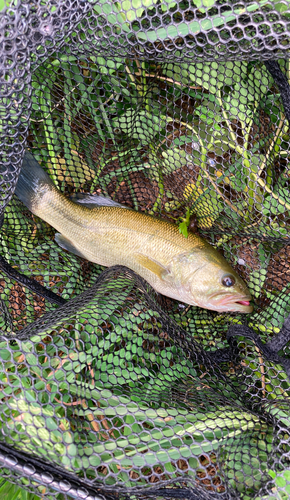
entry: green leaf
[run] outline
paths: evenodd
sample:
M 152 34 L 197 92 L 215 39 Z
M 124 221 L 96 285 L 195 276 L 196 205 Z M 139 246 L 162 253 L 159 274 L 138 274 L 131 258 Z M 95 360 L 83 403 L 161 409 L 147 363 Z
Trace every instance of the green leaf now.
M 188 228 L 186 222 L 183 222 L 179 224 L 179 232 L 184 235 L 186 239 L 188 236 Z
M 281 13 L 289 13 L 290 4 L 289 0 L 283 0 L 283 2 L 275 0 L 273 2 L 275 9 L 276 10 Z
M 143 144 L 151 142 L 158 132 L 160 132 L 165 125 L 165 121 L 147 111 L 143 110 L 137 113 L 134 109 L 130 108 L 122 115 L 118 117 L 113 120 L 113 124 L 114 128 L 120 128 L 122 132 L 126 134 L 130 137 L 134 139 L 138 139 Z

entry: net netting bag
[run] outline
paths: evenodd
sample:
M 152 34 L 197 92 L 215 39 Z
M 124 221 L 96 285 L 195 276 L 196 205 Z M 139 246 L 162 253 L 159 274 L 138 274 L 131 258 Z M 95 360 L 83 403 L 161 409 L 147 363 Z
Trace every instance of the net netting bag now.
M 215 1 L 211 0 L 97 0 L 14 0 L 1 12 L 1 166 L 0 189 L 1 220 L 0 271 L 0 476 L 42 498 L 95 500 L 128 499 L 285 499 L 290 497 L 290 264 L 289 128 L 290 118 L 290 2 L 286 0 Z M 145 280 L 126 266 L 102 267 L 60 247 L 55 240 L 55 229 L 23 204 L 15 193 L 24 155 L 30 153 L 66 198 L 98 194 L 132 209 L 175 224 L 185 239 L 190 231 L 215 246 L 245 282 L 252 297 L 253 311 L 248 314 L 212 311 L 161 295 Z

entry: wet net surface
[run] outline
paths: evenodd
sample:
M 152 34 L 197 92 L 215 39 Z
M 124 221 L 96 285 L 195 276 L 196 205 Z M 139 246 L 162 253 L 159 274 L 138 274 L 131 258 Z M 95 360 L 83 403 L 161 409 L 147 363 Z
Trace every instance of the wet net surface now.
M 145 0 L 88 2 L 82 1 L 17 2 L 1 13 L 1 146 L 0 347 L 0 476 L 44 498 L 120 499 L 182 498 L 195 499 L 287 499 L 290 493 L 289 451 L 290 439 L 289 377 L 290 304 L 289 297 L 290 270 L 289 121 L 289 40 L 290 6 L 288 1 L 233 2 Z M 212 312 L 159 295 L 144 279 L 122 265 L 106 268 L 63 250 L 54 240 L 55 229 L 31 212 L 14 194 L 25 150 L 29 150 L 65 197 L 81 193 L 102 194 L 133 209 L 176 223 L 185 238 L 189 229 L 216 247 L 244 280 L 252 294 L 253 312 L 249 314 Z

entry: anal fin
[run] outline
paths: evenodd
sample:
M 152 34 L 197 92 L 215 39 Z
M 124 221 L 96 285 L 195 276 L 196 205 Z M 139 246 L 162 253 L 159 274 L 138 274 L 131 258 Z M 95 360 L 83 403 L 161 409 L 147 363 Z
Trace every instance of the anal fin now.
M 85 258 L 86 258 L 79 250 L 75 248 L 74 244 L 68 239 L 66 237 L 59 233 L 56 233 L 55 236 L 55 240 L 58 245 L 62 248 L 80 257 Z

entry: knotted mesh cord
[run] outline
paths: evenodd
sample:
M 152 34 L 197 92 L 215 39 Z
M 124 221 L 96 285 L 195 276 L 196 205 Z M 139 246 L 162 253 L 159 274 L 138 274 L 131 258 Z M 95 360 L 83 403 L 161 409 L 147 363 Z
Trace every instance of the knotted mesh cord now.
M 1 347 L 0 459 L 2 476 L 48 498 L 200 498 L 251 499 L 288 498 L 290 489 L 289 460 L 289 244 L 288 99 L 289 2 L 202 3 L 134 2 L 113 3 L 105 1 L 20 2 L 1 15 L 1 109 L 2 143 L 0 191 L 2 211 L 6 207 L 1 234 Z M 216 314 L 158 296 L 145 282 L 123 267 L 105 270 L 61 250 L 53 240 L 54 230 L 32 214 L 13 195 L 25 148 L 29 149 L 66 196 L 81 192 L 99 192 L 135 209 L 152 213 L 184 225 L 188 208 L 200 234 L 217 246 L 250 286 L 256 310 L 249 316 Z

